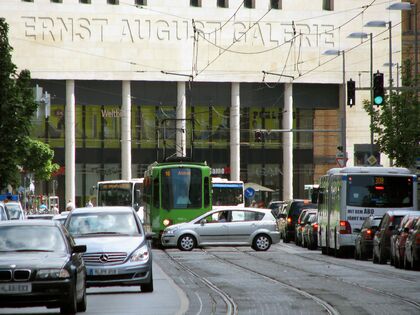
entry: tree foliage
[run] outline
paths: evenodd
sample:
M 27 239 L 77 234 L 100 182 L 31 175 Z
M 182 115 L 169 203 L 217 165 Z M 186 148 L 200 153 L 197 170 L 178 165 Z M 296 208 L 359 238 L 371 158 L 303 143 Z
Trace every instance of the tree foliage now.
M 393 91 L 380 108 L 372 108 L 371 103 L 365 99 L 364 104 L 364 108 L 373 119 L 373 124 L 371 128 L 375 135 L 376 139 L 375 143 L 379 146 L 381 152 L 385 153 L 393 161 L 395 165 L 404 167 L 413 168 L 415 163 L 416 157 L 420 157 L 420 106 L 416 90 L 416 80 L 413 79 L 411 73 L 411 63 L 408 59 L 404 64 L 402 74 L 402 87 L 401 91 Z
M 17 74 L 17 67 L 13 64 L 11 54 L 13 49 L 10 45 L 8 39 L 8 25 L 3 18 L 0 18 L 0 189 L 4 188 L 8 184 L 15 185 L 19 183 L 19 174 L 22 169 L 35 173 L 37 179 L 49 179 L 52 172 L 58 169 L 58 165 L 52 162 L 53 156 L 53 152 L 47 144 L 29 138 L 33 115 L 37 109 L 37 105 L 34 99 L 33 90 L 31 86 L 31 79 L 29 70 L 23 70 Z

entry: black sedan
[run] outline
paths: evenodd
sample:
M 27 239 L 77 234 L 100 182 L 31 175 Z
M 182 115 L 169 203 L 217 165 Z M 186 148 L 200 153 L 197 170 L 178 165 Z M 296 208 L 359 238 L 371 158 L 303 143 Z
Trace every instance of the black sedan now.
M 81 254 L 86 251 L 86 246 L 76 246 L 73 240 L 66 230 L 58 222 L 42 220 L 24 220 L 20 221 L 8 221 L 0 222 L 0 307 L 24 307 L 45 306 L 49 308 L 60 308 L 61 314 L 72 314 L 86 311 L 86 271 Z

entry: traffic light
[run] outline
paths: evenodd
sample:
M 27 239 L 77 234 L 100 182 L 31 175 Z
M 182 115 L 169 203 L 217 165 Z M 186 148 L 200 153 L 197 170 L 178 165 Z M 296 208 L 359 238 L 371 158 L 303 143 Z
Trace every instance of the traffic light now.
M 264 138 L 262 131 L 258 130 L 256 130 L 254 135 L 255 137 L 255 142 L 261 142 L 265 139 Z
M 379 73 L 379 71 L 373 75 L 373 103 L 378 106 L 383 104 L 384 100 L 384 82 L 383 73 Z
M 348 104 L 351 108 L 354 104 L 355 106 L 355 93 L 356 89 L 355 84 L 355 80 L 354 82 L 351 78 L 348 82 L 347 80 L 347 106 Z

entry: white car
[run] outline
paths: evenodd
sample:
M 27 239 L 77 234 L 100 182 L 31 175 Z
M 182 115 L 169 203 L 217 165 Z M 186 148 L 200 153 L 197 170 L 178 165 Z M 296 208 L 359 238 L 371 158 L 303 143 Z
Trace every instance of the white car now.
M 276 221 L 270 209 L 251 208 L 241 207 L 223 207 L 225 208 L 214 209 L 188 222 L 167 227 L 162 234 L 162 245 L 166 247 L 178 247 L 180 250 L 189 251 L 195 247 L 199 247 L 212 245 L 249 246 L 258 251 L 265 251 L 269 249 L 271 245 L 280 241 L 280 235 Z

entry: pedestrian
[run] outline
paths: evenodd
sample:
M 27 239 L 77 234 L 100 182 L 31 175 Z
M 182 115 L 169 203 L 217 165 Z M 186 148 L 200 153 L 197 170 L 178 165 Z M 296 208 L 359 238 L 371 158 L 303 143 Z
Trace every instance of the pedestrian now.
M 66 206 L 66 211 L 72 211 L 74 208 L 74 206 L 72 202 L 71 201 L 70 199 Z

